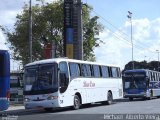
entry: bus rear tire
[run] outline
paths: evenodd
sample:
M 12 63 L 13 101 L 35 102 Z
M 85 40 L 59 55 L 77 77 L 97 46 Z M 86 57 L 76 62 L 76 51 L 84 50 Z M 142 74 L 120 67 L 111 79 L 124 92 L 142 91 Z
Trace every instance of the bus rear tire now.
M 74 99 L 73 103 L 74 101 L 73 108 L 74 110 L 78 110 L 80 108 L 81 104 L 81 103 L 80 99 L 78 95 L 76 95 L 75 94 Z
M 107 97 L 107 105 L 111 105 L 113 102 L 113 97 L 111 92 L 108 92 Z
M 147 101 L 147 97 L 146 97 L 141 98 L 145 101 L 146 99 Z
M 131 97 L 129 97 L 129 101 L 133 101 L 133 98 Z
M 54 109 L 52 108 L 45 108 L 44 107 L 45 111 L 50 112 Z

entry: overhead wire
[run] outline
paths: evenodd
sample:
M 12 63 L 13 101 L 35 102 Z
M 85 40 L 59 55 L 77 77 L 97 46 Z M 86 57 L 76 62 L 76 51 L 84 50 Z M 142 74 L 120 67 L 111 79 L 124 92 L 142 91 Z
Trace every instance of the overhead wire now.
M 110 25 L 116 30 L 117 30 L 117 31 L 119 34 L 116 33 L 107 26 L 106 26 L 108 30 L 114 33 L 115 34 L 112 34 L 117 36 L 115 37 L 119 39 L 118 37 L 120 37 L 123 39 L 121 39 L 120 40 L 124 39 L 123 40 L 124 42 L 124 40 L 131 43 L 129 44 L 132 45 L 130 39 L 129 41 L 129 36 L 125 33 L 120 30 L 119 28 L 114 25 L 109 21 L 107 20 L 95 11 L 93 10 L 92 10 L 98 17 L 102 19 Z M 146 45 L 143 44 L 142 46 L 142 43 L 140 41 L 133 39 L 135 41 L 140 44 L 137 44 L 133 43 L 134 48 L 136 48 L 140 50 L 143 49 L 143 50 L 149 47 L 149 46 L 145 44 Z M 147 51 L 154 53 L 155 53 L 155 51 L 148 49 Z M 127 37 L 121 37 L 123 36 L 125 35 Z

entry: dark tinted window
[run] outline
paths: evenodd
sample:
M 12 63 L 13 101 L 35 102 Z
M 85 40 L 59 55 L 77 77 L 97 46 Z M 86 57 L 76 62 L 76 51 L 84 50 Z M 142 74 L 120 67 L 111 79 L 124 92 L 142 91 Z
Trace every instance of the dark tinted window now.
M 61 72 L 65 73 L 67 78 L 69 78 L 68 71 L 68 67 L 66 62 L 61 62 L 59 65 L 60 69 L 60 73 Z
M 40 91 L 44 92 L 43 91 L 48 89 L 57 88 L 57 81 L 55 73 L 55 65 L 53 64 L 42 64 L 44 65 L 35 66 L 27 67 L 26 66 L 24 75 L 25 85 L 25 91 Z
M 81 74 L 82 76 L 86 76 L 90 77 L 91 75 L 91 70 L 90 65 L 86 64 L 82 64 L 81 67 Z
M 119 67 L 118 70 L 118 77 L 121 77 L 121 71 Z
M 106 78 L 109 77 L 109 73 L 108 68 L 107 66 L 101 66 L 102 77 Z
M 113 67 L 111 68 L 112 76 L 113 77 L 118 77 L 118 72 L 117 68 Z
M 70 73 L 71 77 L 76 77 L 80 76 L 79 65 L 76 63 L 69 63 L 70 69 Z
M 93 73 L 95 77 L 100 77 L 100 70 L 98 65 L 93 65 Z
M 60 89 L 60 93 L 61 93 L 65 92 L 67 88 L 69 83 L 69 79 L 68 68 L 68 64 L 65 62 L 60 62 L 59 67 L 60 69 L 59 74 L 60 72 L 59 77 L 59 81 Z
M 39 65 L 38 78 L 37 76 L 38 84 L 39 88 L 42 89 L 48 89 L 52 88 L 53 84 L 55 86 L 57 82 L 54 78 L 53 80 L 53 75 L 54 77 L 53 72 L 54 70 L 53 65 L 41 65 L 40 67 Z
M 37 67 L 26 68 L 24 74 L 25 86 L 24 90 L 27 91 L 31 91 L 32 87 L 32 86 L 36 81 L 36 76 L 38 71 L 38 67 L 36 66 Z

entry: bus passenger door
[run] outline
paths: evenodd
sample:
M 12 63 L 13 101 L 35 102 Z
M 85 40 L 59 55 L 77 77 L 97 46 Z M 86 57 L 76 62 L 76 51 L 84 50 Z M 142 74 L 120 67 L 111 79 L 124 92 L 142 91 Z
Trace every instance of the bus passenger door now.
M 60 102 L 61 106 L 65 106 L 69 105 L 69 97 L 71 99 L 70 95 L 71 97 L 70 93 L 67 88 L 68 88 L 69 82 L 69 81 L 68 66 L 66 62 L 60 62 L 59 67 L 59 84 L 60 98 Z
M 59 77 L 59 84 L 60 88 L 59 86 L 60 92 L 60 93 L 64 93 L 66 90 L 68 86 L 69 80 L 68 78 L 67 80 L 66 74 L 62 72 L 60 72 Z

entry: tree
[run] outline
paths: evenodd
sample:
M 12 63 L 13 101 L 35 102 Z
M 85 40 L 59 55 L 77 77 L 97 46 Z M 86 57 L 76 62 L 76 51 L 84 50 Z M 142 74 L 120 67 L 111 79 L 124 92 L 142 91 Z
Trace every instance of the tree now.
M 140 62 L 134 61 L 134 66 L 135 64 L 134 68 L 135 67 L 134 69 L 146 69 L 158 71 L 158 63 L 160 62 L 156 61 L 152 61 L 148 63 L 146 62 L 148 61 L 144 61 Z M 132 70 L 132 61 L 130 62 L 129 63 L 125 65 L 124 71 L 127 70 Z
M 32 7 L 32 15 L 33 21 L 32 25 L 33 37 L 32 36 L 33 44 L 33 61 L 39 60 L 43 59 L 43 48 L 45 44 L 46 43 L 50 42 L 51 43 L 54 41 L 56 48 L 56 53 L 57 57 L 63 56 L 62 55 L 62 50 L 63 44 L 62 46 L 63 40 L 63 2 L 64 1 L 60 0 L 58 2 L 54 3 L 46 3 L 45 5 L 43 0 L 43 5 L 37 5 Z M 29 52 L 28 47 L 29 49 L 28 32 L 28 7 L 26 4 L 23 9 L 23 10 L 22 14 L 17 15 L 17 20 L 14 26 L 14 31 L 5 31 L 6 34 L 8 38 L 8 42 L 11 47 L 9 48 L 15 52 L 14 56 L 13 56 L 15 60 L 22 60 L 23 65 L 29 62 Z M 83 24 L 84 22 L 83 30 L 84 34 L 83 32 L 84 38 L 83 36 L 84 52 L 84 60 L 88 60 L 95 61 L 95 56 L 93 51 L 94 47 L 98 47 L 101 42 L 101 40 L 97 37 L 99 34 L 99 32 L 103 30 L 103 26 L 102 25 L 98 23 L 98 17 L 96 16 L 90 17 L 90 13 L 92 9 L 91 7 L 85 7 L 84 5 L 83 10 Z

